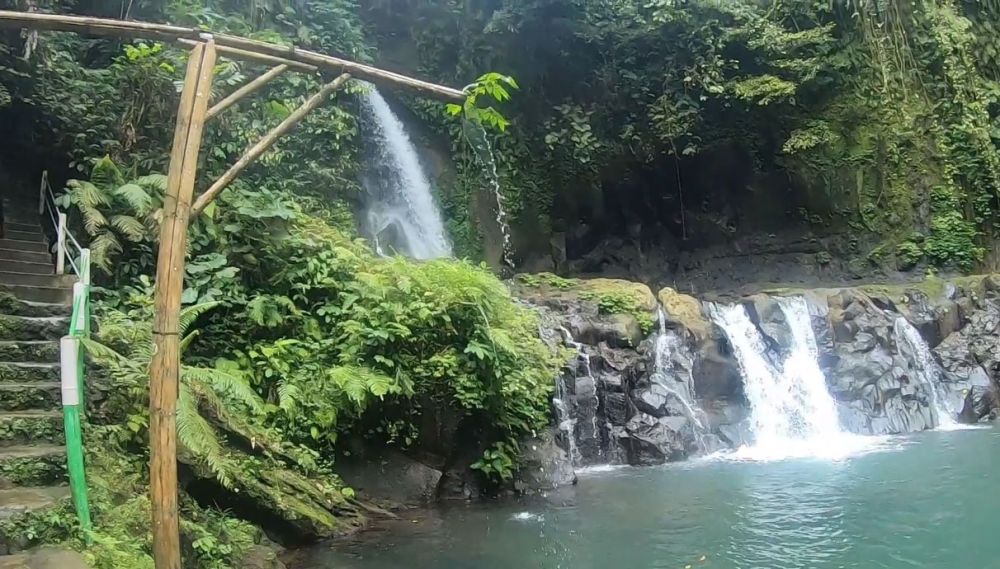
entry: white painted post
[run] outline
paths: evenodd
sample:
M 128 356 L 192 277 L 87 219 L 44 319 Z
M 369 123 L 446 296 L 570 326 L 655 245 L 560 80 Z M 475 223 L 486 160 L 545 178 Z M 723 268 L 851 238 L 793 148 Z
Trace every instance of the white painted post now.
M 43 171 L 40 185 L 39 198 L 39 215 L 44 214 L 45 205 L 46 201 L 45 199 L 47 180 L 47 171 Z
M 67 217 L 65 213 L 60 212 L 58 215 L 57 244 L 56 274 L 60 275 L 65 274 L 66 238 L 66 231 Z

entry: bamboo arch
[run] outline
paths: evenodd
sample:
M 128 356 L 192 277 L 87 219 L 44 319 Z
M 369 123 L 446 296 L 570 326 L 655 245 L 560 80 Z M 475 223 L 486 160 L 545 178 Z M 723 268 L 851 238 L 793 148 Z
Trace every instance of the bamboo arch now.
M 462 91 L 321 53 L 197 29 L 155 23 L 35 13 L 0 11 L 0 26 L 170 41 L 191 49 L 175 125 L 162 218 L 154 295 L 155 313 L 153 329 L 154 354 L 150 369 L 150 494 L 152 509 L 153 553 L 156 569 L 181 569 L 178 515 L 176 413 L 180 368 L 179 345 L 179 317 L 183 284 L 187 231 L 191 215 L 197 215 L 247 167 L 352 77 L 412 89 L 446 100 L 463 101 L 466 95 Z M 336 76 L 251 147 L 242 157 L 203 193 L 193 201 L 196 169 L 206 122 L 288 70 Z M 275 66 L 209 108 L 209 101 L 217 55 Z

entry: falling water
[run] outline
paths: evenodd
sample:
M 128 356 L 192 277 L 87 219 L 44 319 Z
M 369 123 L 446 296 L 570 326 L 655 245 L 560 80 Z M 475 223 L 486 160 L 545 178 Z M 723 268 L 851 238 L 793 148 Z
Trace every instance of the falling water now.
M 597 421 L 597 415 L 599 404 L 596 382 L 591 369 L 590 357 L 585 351 L 582 344 L 574 340 L 570 331 L 565 328 L 561 328 L 565 343 L 575 349 L 577 353 L 574 370 L 574 376 L 576 391 L 577 414 L 589 415 L 590 420 L 580 424 L 574 415 L 569 413 L 564 393 L 558 393 L 560 402 L 555 404 L 558 412 L 561 404 L 567 416 L 571 417 L 566 425 L 569 429 L 570 451 L 575 466 L 583 463 L 583 454 L 578 447 L 582 443 L 591 450 L 587 457 L 596 457 L 601 451 Z M 578 374 L 582 367 L 585 387 L 589 392 L 582 392 Z M 564 418 L 560 417 L 560 430 L 562 430 Z M 565 391 L 563 386 L 559 391 Z
M 389 249 L 417 259 L 427 259 L 451 256 L 452 250 L 446 234 L 441 214 L 432 197 L 430 182 L 421 165 L 417 152 L 402 123 L 378 91 L 372 86 L 363 97 L 363 103 L 372 119 L 373 138 L 370 163 L 373 169 L 364 181 L 372 201 L 367 212 L 367 228 L 380 255 Z
M 486 132 L 482 126 L 466 122 L 466 134 L 476 152 L 476 156 L 485 168 L 489 184 L 496 201 L 496 221 L 501 233 L 502 243 L 502 260 L 507 267 L 514 268 L 512 239 L 505 205 L 505 201 L 498 172 L 498 167 L 492 147 Z M 478 145 L 473 139 L 479 140 Z
M 931 405 L 938 427 L 947 429 L 955 427 L 957 423 L 954 418 L 957 413 L 948 407 L 948 395 L 942 392 L 940 369 L 933 356 L 929 347 L 916 329 L 904 317 L 898 317 L 894 323 L 894 333 L 900 348 L 908 359 L 915 367 L 916 374 L 924 385 L 929 396 Z
M 715 323 L 723 329 L 732 345 L 744 379 L 744 390 L 750 405 L 750 426 L 755 439 L 753 447 L 741 449 L 739 454 L 749 459 L 773 459 L 793 456 L 842 457 L 865 444 L 858 437 L 841 431 L 834 401 L 827 390 L 824 376 L 816 360 L 818 350 L 809 320 L 808 307 L 803 299 L 781 299 L 779 303 L 792 333 L 791 346 L 787 346 L 789 356 L 777 367 L 766 358 L 767 347 L 761 334 L 753 323 L 742 305 L 710 305 L 709 313 Z
M 704 412 L 698 405 L 694 396 L 695 391 L 692 371 L 693 363 L 690 354 L 686 352 L 681 338 L 674 330 L 667 330 L 664 313 L 661 308 L 658 312 L 659 330 L 655 345 L 653 382 L 661 387 L 669 394 L 673 394 L 680 402 L 688 419 L 692 422 L 701 451 L 705 449 L 704 438 L 707 432 L 707 418 Z

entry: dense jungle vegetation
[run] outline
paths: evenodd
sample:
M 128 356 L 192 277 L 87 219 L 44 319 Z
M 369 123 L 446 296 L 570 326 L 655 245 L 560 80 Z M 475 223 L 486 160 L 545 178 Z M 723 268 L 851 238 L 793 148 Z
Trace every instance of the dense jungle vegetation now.
M 491 69 L 515 78 L 520 89 L 501 110 L 510 124 L 490 134 L 522 261 L 550 236 L 589 227 L 610 233 L 637 224 L 692 244 L 755 229 L 732 205 L 778 186 L 792 198 L 774 214 L 818 231 L 849 234 L 860 263 L 966 271 L 997 266 L 993 257 L 1000 221 L 1000 0 L 943 0 L 738 0 L 322 0 L 166 0 L 137 2 L 0 0 L 0 7 L 149 20 L 192 25 L 349 56 L 461 88 Z M 440 102 L 396 92 L 431 145 L 445 146 L 452 157 L 436 188 L 461 261 L 416 262 L 377 258 L 356 231 L 363 163 L 356 84 L 317 111 L 229 188 L 191 227 L 184 302 L 186 331 L 179 432 L 190 493 L 183 499 L 186 560 L 193 567 L 233 567 L 259 536 L 257 528 L 197 498 L 216 492 L 307 533 L 326 535 L 354 526 L 372 508 L 336 477 L 336 458 L 348 440 L 455 457 L 427 427 L 431 417 L 450 414 L 476 442 L 478 476 L 502 485 L 517 467 L 517 442 L 549 424 L 549 397 L 559 358 L 537 339 L 537 316 L 514 302 L 502 282 L 483 265 L 495 240 L 477 143 Z M 160 202 L 185 54 L 175 46 L 64 34 L 0 32 L 0 161 L 30 188 L 43 167 L 67 183 L 60 199 L 79 235 L 86 235 L 99 273 L 98 333 L 89 348 L 103 375 L 90 409 L 90 463 L 98 529 L 90 554 L 97 567 L 151 566 L 146 528 L 149 507 L 144 486 L 151 293 Z M 197 188 L 216 178 L 253 142 L 321 85 L 318 77 L 288 74 L 209 125 Z M 214 89 L 223 94 L 262 71 L 258 67 L 221 59 Z M 44 542 L 74 531 L 69 514 L 32 521 L 31 533 Z

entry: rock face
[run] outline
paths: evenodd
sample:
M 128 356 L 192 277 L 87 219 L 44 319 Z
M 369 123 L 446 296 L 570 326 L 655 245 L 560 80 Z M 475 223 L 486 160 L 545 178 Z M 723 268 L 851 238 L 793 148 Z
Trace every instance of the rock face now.
M 527 486 L 541 487 L 572 482 L 564 463 L 580 466 L 604 463 L 655 464 L 751 442 L 753 437 L 741 373 L 725 334 L 708 316 L 705 301 L 664 288 L 655 296 L 644 285 L 607 279 L 594 282 L 535 275 L 515 281 L 514 292 L 543 313 L 543 336 L 575 353 L 557 382 L 555 442 L 562 454 L 547 446 L 529 462 L 552 470 Z M 841 428 L 860 434 L 895 434 L 930 429 L 948 419 L 972 423 L 1000 416 L 1000 276 L 977 276 L 950 281 L 930 280 L 919 284 L 800 290 L 774 290 L 723 301 L 742 303 L 764 340 L 767 361 L 780 362 L 792 343 L 792 332 L 778 301 L 783 295 L 805 298 L 818 349 L 817 360 L 838 410 Z M 620 301 L 621 297 L 634 298 L 634 303 Z

